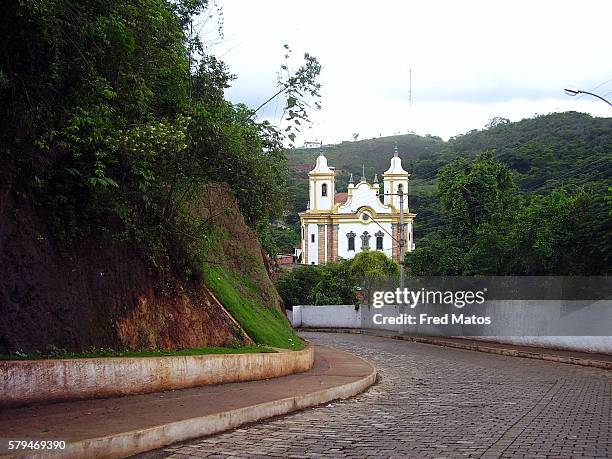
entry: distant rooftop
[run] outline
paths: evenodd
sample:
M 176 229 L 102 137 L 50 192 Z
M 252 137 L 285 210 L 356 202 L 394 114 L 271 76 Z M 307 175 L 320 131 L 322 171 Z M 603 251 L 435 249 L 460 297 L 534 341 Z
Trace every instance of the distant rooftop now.
M 303 149 L 304 148 L 317 148 L 321 146 L 321 142 L 319 141 L 304 141 Z
M 339 192 L 334 194 L 334 204 L 339 204 L 337 203 L 343 204 L 347 201 L 348 197 L 348 192 Z

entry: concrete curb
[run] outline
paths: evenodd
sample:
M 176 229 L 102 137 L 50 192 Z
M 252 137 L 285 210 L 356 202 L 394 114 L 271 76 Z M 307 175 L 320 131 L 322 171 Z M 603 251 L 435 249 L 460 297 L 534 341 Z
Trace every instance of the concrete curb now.
M 612 362 L 557 355 L 543 353 L 529 352 L 515 349 L 491 347 L 484 345 L 464 343 L 459 343 L 442 340 L 432 339 L 417 337 L 394 337 L 394 339 L 406 340 L 423 343 L 481 352 L 493 354 L 550 361 L 560 363 L 571 364 L 598 368 L 612 370 Z
M 362 392 L 375 383 L 377 375 L 376 369 L 368 362 L 361 358 L 371 369 L 370 374 L 358 380 L 338 386 L 309 393 L 215 414 L 183 420 L 150 428 L 69 443 L 66 450 L 58 453 L 35 454 L 24 456 L 33 459 L 55 457 L 74 459 L 89 458 L 121 458 L 156 449 L 172 444 L 221 432 L 264 419 L 323 404 L 333 400 L 349 398 Z
M 608 370 L 612 370 L 612 362 L 585 358 L 556 355 L 552 353 L 529 352 L 517 349 L 494 347 L 473 343 L 461 343 L 430 337 L 421 337 L 405 335 L 395 335 L 380 333 L 371 330 L 349 329 L 307 328 L 300 328 L 299 331 L 303 331 L 336 333 L 362 334 L 380 337 L 421 343 L 449 347 L 466 350 L 482 352 L 492 354 L 516 357 L 535 359 L 604 369 Z
M 304 350 L 272 353 L 216 354 L 189 356 L 140 357 L 124 357 L 44 360 L 0 361 L 0 408 L 32 404 L 109 397 L 157 392 L 208 385 L 268 379 L 303 372 L 312 368 L 314 361 L 314 348 L 309 344 Z

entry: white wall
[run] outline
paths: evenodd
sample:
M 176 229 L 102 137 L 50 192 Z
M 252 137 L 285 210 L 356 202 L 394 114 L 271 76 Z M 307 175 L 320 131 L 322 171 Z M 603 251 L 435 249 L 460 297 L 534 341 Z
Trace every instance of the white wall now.
M 350 305 L 302 306 L 293 306 L 292 319 L 292 325 L 297 328 L 300 327 L 315 328 L 319 327 L 328 328 L 361 328 L 361 319 L 360 312 L 355 310 L 355 306 Z
M 314 361 L 314 352 L 311 345 L 301 351 L 274 353 L 259 353 L 148 357 L 116 357 L 77 359 L 0 360 L 0 413 L 4 407 L 44 402 L 99 398 L 123 395 L 149 393 L 208 385 L 267 379 L 310 370 Z M 95 457 L 90 449 L 87 457 Z M 110 457 L 106 451 L 104 457 Z M 75 455 L 71 457 L 85 457 Z
M 346 202 L 338 208 L 338 213 L 343 214 L 354 214 L 361 206 L 369 206 L 377 213 L 385 214 L 391 212 L 388 206 L 382 204 L 376 194 L 376 189 L 366 182 L 359 182 L 351 191 L 349 197 Z
M 316 210 L 331 210 L 334 204 L 333 202 L 335 191 L 335 181 L 331 178 L 322 178 L 317 177 L 309 179 L 309 198 L 310 199 L 309 208 L 311 210 L 315 209 L 315 201 L 316 203 Z M 327 184 L 327 196 L 322 196 L 322 184 Z
M 313 264 L 311 263 L 317 264 L 319 263 L 318 258 L 318 224 L 308 224 L 307 226 L 306 237 L 308 241 L 308 264 Z M 314 234 L 314 242 L 312 242 L 311 234 Z
M 370 235 L 370 250 L 374 251 L 376 247 L 376 239 L 375 234 L 379 231 L 383 231 L 383 251 L 390 259 L 392 255 L 391 223 L 382 223 L 378 225 L 371 220 L 367 224 L 361 223 L 341 223 L 338 227 L 338 255 L 345 259 L 352 259 L 357 253 L 361 252 L 361 248 L 362 242 L 360 237 L 366 230 Z M 346 235 L 351 231 L 356 234 L 355 241 L 355 251 L 348 251 L 348 238 Z
M 354 305 L 344 305 L 322 306 L 303 305 L 294 307 L 292 313 L 289 317 L 293 326 L 297 328 L 301 327 L 308 328 L 348 328 L 357 329 L 362 327 L 362 317 L 364 323 L 372 324 L 371 316 L 381 310 L 362 305 L 356 312 Z M 466 338 L 470 339 L 556 349 L 572 350 L 576 351 L 612 354 L 612 336 L 497 336 L 493 337 L 479 336 Z M 369 329 L 374 328 L 401 332 L 401 326 L 377 326 L 369 325 Z M 399 309 L 394 314 L 400 314 Z
M 606 336 L 526 336 L 519 337 L 504 336 L 499 336 L 495 337 L 476 337 L 475 339 L 492 342 L 541 347 L 554 349 L 571 350 L 596 353 L 612 354 L 612 337 Z

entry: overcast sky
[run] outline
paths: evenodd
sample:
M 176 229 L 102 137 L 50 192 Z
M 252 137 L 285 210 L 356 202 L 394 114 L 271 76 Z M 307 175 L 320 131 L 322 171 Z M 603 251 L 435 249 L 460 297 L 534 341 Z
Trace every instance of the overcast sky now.
M 482 127 L 495 115 L 515 120 L 556 111 L 583 111 L 598 116 L 612 116 L 612 108 L 591 96 L 567 97 L 562 88 L 573 85 L 612 99 L 612 1 L 431 1 L 267 1 L 226 0 L 221 2 L 224 18 L 224 39 L 210 48 L 238 77 L 226 94 L 230 100 L 256 107 L 276 91 L 277 72 L 283 61 L 283 43 L 289 44 L 294 51 L 290 65 L 296 69 L 305 50 L 318 58 L 323 68 L 320 79 L 322 86 L 321 111 L 312 113 L 313 124 L 298 141 L 322 139 L 326 144 L 351 139 L 354 132 L 363 138 L 409 132 L 437 135 L 445 138 Z M 278 125 L 282 115 L 283 101 L 270 103 L 260 116 Z M 409 100 L 409 69 L 412 73 L 412 105 Z M 208 33 L 204 40 L 213 41 Z

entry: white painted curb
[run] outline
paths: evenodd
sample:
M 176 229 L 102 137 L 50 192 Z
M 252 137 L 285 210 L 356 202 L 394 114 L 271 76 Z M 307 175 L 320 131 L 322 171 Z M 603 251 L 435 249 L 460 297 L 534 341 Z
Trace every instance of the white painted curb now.
M 270 353 L 218 354 L 187 356 L 139 357 L 8 361 L 0 361 L 0 408 L 36 403 L 111 397 L 123 395 L 149 393 L 207 385 L 268 379 L 306 371 L 314 365 L 314 348 L 309 344 L 304 350 Z
M 90 439 L 68 444 L 66 450 L 56 453 L 35 454 L 23 456 L 34 459 L 56 457 L 71 459 L 82 459 L 121 458 L 156 449 L 172 444 L 221 432 L 264 419 L 323 404 L 333 400 L 349 398 L 362 392 L 375 383 L 377 374 L 375 368 L 368 363 L 373 370 L 370 374 L 356 381 L 342 385 L 302 395 L 282 399 L 206 416 L 193 418 L 145 429 L 122 433 L 104 437 Z

